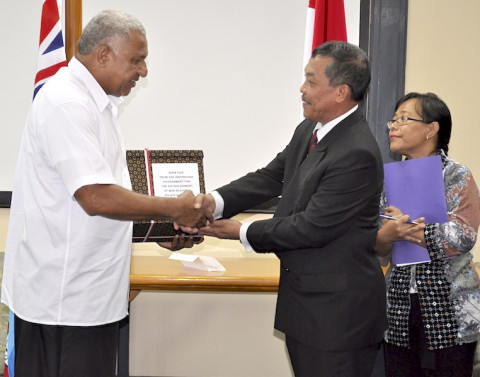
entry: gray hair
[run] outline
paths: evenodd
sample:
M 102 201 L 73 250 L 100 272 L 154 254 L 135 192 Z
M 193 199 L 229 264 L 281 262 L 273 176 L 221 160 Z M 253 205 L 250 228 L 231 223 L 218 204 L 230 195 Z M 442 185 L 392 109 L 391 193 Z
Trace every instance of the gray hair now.
M 83 30 L 77 45 L 79 54 L 86 55 L 91 53 L 93 49 L 103 42 L 117 36 L 125 38 L 129 38 L 131 31 L 134 30 L 146 37 L 146 33 L 145 29 L 139 20 L 133 16 L 119 10 L 109 9 L 100 12 L 91 19 Z
M 369 58 L 366 53 L 358 47 L 350 43 L 339 41 L 329 41 L 315 48 L 312 54 L 312 58 L 319 55 L 325 57 L 330 57 L 334 60 L 326 67 L 325 74 L 329 80 L 330 86 L 334 87 L 344 84 L 348 85 L 351 90 L 351 96 L 354 101 L 359 102 L 363 100 L 367 93 L 371 78 Z

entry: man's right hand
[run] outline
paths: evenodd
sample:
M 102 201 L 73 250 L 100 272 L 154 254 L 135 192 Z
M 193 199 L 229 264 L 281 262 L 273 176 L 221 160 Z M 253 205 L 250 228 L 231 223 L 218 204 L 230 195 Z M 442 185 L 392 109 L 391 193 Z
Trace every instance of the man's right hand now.
M 178 226 L 182 229 L 190 229 L 190 233 L 197 233 L 198 229 L 214 222 L 214 219 L 212 215 L 212 211 L 207 207 L 199 204 L 191 191 L 186 191 L 179 196 L 178 197 L 180 210 L 178 215 L 174 219 L 176 227 Z
M 205 208 L 209 209 L 212 214 L 214 212 L 216 208 L 216 204 L 214 199 L 212 195 L 210 194 L 206 194 L 200 193 L 195 197 L 194 204 L 195 208 Z

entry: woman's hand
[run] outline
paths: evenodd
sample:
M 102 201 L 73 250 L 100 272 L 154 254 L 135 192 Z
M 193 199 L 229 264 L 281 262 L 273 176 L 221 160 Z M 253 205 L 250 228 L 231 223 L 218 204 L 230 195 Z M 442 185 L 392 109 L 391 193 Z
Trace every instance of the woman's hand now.
M 414 224 L 409 223 L 410 219 L 410 216 L 402 213 L 399 209 L 393 206 L 390 206 L 385 209 L 385 214 L 397 218 L 397 220 L 384 219 L 382 228 L 379 231 L 377 236 L 376 247 L 378 253 L 381 258 L 388 257 L 395 241 L 408 241 L 425 247 L 424 231 L 425 227 L 425 218 L 421 217 L 413 220 Z
M 391 242 L 404 240 L 418 244 L 421 244 L 424 239 L 423 235 L 423 231 L 425 228 L 424 217 L 417 218 L 412 221 L 414 224 L 409 223 L 411 220 L 410 216 L 402 213 L 399 209 L 393 206 L 388 206 L 385 211 L 385 214 L 397 218 L 397 220 L 391 220 L 385 219 L 382 229 L 385 229 L 387 240 Z

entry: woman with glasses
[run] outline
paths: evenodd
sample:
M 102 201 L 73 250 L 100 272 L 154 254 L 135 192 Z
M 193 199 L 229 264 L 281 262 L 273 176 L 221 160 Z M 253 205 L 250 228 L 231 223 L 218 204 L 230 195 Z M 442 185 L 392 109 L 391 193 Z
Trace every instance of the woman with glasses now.
M 387 311 L 389 326 L 385 334 L 387 376 L 410 377 L 420 376 L 471 377 L 476 344 L 480 331 L 480 297 L 479 280 L 472 263 L 472 249 L 475 243 L 480 220 L 480 194 L 469 168 L 456 162 L 447 156 L 452 123 L 449 109 L 443 101 L 433 93 L 410 93 L 401 98 L 396 104 L 394 118 L 387 122 L 389 133 L 391 150 L 411 159 L 440 155 L 442 160 L 448 220 L 445 224 L 426 223 L 422 216 L 411 223 L 409 216 L 393 206 L 387 207 L 387 198 L 382 194 L 381 211 L 398 219 L 396 220 L 382 220 L 377 238 L 377 249 L 381 263 L 386 266 L 390 261 L 392 247 L 395 241 L 404 240 L 417 243 L 427 249 L 431 259 L 429 263 L 402 266 L 390 265 L 386 275 L 387 289 Z

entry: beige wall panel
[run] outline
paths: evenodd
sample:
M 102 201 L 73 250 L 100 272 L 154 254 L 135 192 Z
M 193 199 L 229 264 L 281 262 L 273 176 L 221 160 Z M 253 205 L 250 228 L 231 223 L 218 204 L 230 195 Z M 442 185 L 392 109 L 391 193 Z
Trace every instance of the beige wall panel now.
M 144 291 L 131 303 L 130 371 L 131 376 L 184 376 L 207 377 L 264 377 L 268 376 L 293 377 L 284 341 L 283 334 L 276 332 L 273 327 L 276 297 L 276 293 L 239 293 Z
M 453 123 L 449 155 L 455 160 L 464 164 L 470 168 L 478 184 L 480 180 L 480 133 L 479 100 L 480 76 L 479 71 L 480 51 L 478 38 L 480 37 L 480 1 L 476 0 L 409 0 L 406 76 L 406 91 L 433 92 L 440 96 L 448 105 L 452 113 Z M 480 261 L 480 246 L 474 248 L 475 261 Z

